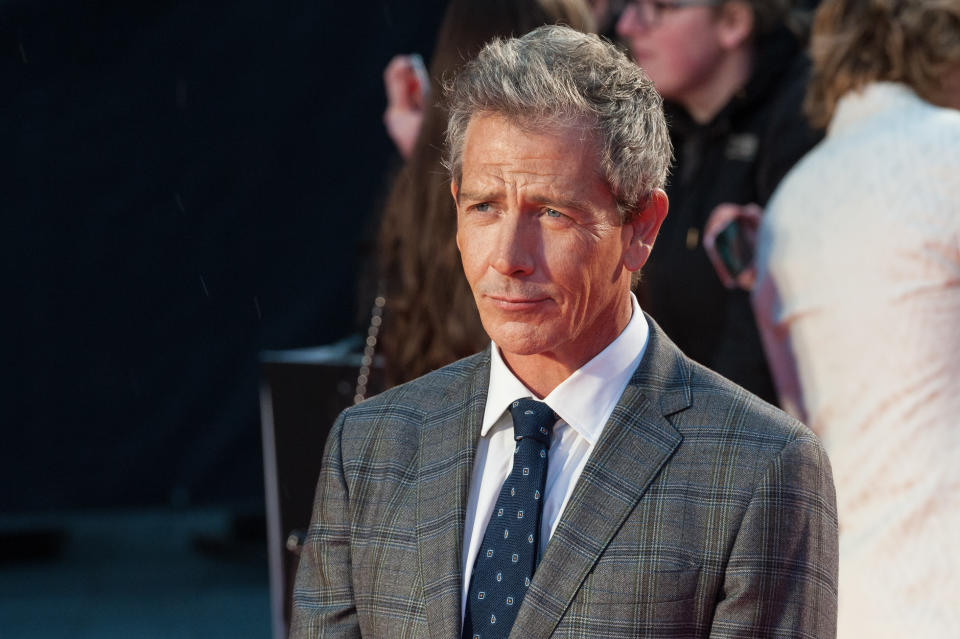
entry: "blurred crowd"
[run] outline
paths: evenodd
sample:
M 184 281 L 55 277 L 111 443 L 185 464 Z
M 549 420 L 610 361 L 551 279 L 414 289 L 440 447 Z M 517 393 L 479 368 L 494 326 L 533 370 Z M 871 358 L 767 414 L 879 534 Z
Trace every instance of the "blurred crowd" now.
M 381 218 L 376 255 L 376 298 L 364 365 L 382 361 L 390 385 L 405 382 L 489 345 L 458 260 L 455 207 L 441 156 L 446 119 L 444 84 L 488 39 L 524 33 L 542 24 L 561 23 L 619 40 L 653 81 L 665 100 L 675 157 L 667 187 L 670 210 L 636 292 L 641 305 L 686 354 L 805 421 L 824 441 L 833 465 L 841 521 L 839 636 L 948 636 L 960 626 L 960 369 L 960 0 L 672 0 L 450 0 L 429 65 L 416 53 L 398 53 L 384 70 L 386 129 L 405 162 L 394 176 Z

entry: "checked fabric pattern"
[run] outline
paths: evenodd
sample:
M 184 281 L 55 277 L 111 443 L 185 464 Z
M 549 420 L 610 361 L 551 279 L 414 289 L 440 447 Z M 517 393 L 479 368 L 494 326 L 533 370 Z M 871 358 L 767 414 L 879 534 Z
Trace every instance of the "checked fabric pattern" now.
M 573 639 L 800 637 L 836 637 L 837 571 L 837 516 L 829 462 L 820 441 L 803 425 L 686 357 L 647 315 L 650 332 L 646 352 L 590 456 L 539 563 L 511 630 L 516 636 Z M 463 619 L 461 579 L 465 510 L 488 393 L 491 353 L 489 349 L 346 409 L 332 426 L 318 483 L 314 513 L 300 559 L 293 596 L 290 639 L 327 637 L 460 638 Z
M 478 557 L 474 565 L 465 613 L 462 638 L 467 639 L 484 639 L 507 638 L 536 567 L 539 544 L 539 535 L 547 467 L 547 453 L 553 426 L 558 418 L 545 403 L 529 399 L 522 399 L 512 403 L 511 407 L 516 443 L 513 467 L 500 492 L 485 533 Z

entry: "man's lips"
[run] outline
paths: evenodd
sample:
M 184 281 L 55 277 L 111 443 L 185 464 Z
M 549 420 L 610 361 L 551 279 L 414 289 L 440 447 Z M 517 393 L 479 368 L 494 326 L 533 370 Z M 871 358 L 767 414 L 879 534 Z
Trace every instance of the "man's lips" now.
M 485 297 L 495 305 L 503 310 L 512 310 L 516 311 L 532 309 L 538 305 L 549 300 L 549 296 L 539 295 L 523 295 L 501 294 L 487 294 Z

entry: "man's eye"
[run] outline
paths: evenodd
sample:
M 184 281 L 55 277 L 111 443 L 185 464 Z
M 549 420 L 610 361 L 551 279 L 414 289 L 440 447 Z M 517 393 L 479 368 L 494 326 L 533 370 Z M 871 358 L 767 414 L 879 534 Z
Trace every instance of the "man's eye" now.
M 490 210 L 490 204 L 485 202 L 474 205 L 472 208 L 479 212 L 485 212 Z
M 550 208 L 546 208 L 545 213 L 548 217 L 557 218 L 564 217 L 564 214 L 554 209 Z

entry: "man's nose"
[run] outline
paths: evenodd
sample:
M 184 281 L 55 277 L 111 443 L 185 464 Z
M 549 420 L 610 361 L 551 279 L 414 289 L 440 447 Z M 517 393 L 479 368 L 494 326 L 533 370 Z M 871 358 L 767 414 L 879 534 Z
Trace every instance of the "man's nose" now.
M 536 262 L 535 253 L 539 244 L 538 224 L 533 220 L 527 220 L 523 215 L 509 215 L 504 218 L 499 227 L 491 263 L 492 267 L 501 274 L 514 277 L 528 275 L 534 272 Z

